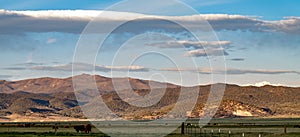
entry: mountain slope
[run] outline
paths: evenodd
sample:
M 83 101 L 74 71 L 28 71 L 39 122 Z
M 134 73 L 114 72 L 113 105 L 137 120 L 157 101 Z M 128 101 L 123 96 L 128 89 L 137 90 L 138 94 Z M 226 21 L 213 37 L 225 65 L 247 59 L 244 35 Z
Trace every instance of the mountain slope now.
M 8 81 L 0 81 L 0 120 L 16 120 L 16 115 L 19 119 L 30 118 L 40 120 L 53 118 L 51 120 L 64 119 L 70 119 L 85 118 L 79 106 L 73 91 L 72 82 L 72 78 L 61 79 L 51 78 L 40 78 L 36 79 L 32 79 L 12 82 Z M 300 117 L 300 88 L 295 88 L 279 86 L 261 86 L 263 87 L 228 85 L 227 83 L 223 100 L 214 117 L 241 117 L 245 116 L 249 117 Z M 166 114 L 173 109 L 175 103 L 182 104 L 190 102 L 189 98 L 181 102 L 177 102 L 179 96 L 182 91 L 199 90 L 199 94 L 197 102 L 192 112 L 186 112 L 186 115 L 192 117 L 199 117 L 203 115 L 204 107 L 210 91 L 211 85 L 196 87 L 184 87 L 168 84 L 166 90 L 158 88 L 164 84 L 157 82 L 129 78 L 129 80 L 134 92 L 141 96 L 147 95 L 151 92 L 165 92 L 162 98 L 154 105 L 147 107 L 141 108 L 133 106 L 126 102 L 131 99 L 130 98 L 125 101 L 119 97 L 118 93 L 114 91 L 112 79 L 100 76 L 95 76 L 97 85 L 99 90 L 99 96 L 95 96 L 93 101 L 97 101 L 97 97 L 102 97 L 106 105 L 117 115 L 127 119 L 154 119 L 159 118 Z M 119 78 L 114 81 L 121 85 L 127 82 L 127 78 Z M 156 89 L 150 90 L 149 82 L 157 85 Z M 125 86 L 123 93 L 129 93 L 133 91 L 128 90 L 129 86 Z M 78 76 L 85 78 L 94 76 L 89 75 L 82 75 Z M 89 105 L 89 102 L 78 102 L 87 105 Z M 89 95 L 88 89 L 82 91 Z M 91 108 L 91 112 L 96 113 Z
M 32 79 L 17 81 L 0 81 L 0 93 L 10 93 L 20 91 L 24 91 L 34 93 L 45 93 L 66 92 L 73 92 L 73 88 L 72 77 L 63 79 L 46 77 L 44 78 L 40 78 Z M 155 85 L 155 87 L 163 87 L 165 83 L 156 82 L 154 81 L 142 80 L 130 78 L 117 78 L 113 79 L 97 75 L 93 76 L 93 75 L 82 74 L 82 75 L 75 76 L 76 79 L 83 79 L 83 82 L 84 82 L 84 79 L 89 78 L 95 78 L 96 83 L 100 91 L 114 91 L 114 87 L 113 82 L 117 83 L 119 85 L 124 89 L 130 89 L 128 88 L 139 89 L 150 89 L 149 83 L 151 83 L 151 85 Z M 167 83 L 167 87 L 173 88 L 178 86 Z M 129 81 L 130 85 L 127 84 Z M 82 84 L 86 84 L 86 83 L 80 83 Z

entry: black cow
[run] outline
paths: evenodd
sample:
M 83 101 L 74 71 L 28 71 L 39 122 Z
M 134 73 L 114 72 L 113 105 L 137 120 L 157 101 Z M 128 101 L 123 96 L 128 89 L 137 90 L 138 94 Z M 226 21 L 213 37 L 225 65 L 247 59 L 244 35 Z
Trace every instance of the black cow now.
M 74 126 L 74 128 L 78 134 L 79 131 L 84 131 L 86 133 L 90 133 L 91 132 L 91 128 L 92 128 L 91 124 L 86 124 L 88 125 L 83 126 L 85 125 L 80 125 Z
M 85 133 L 90 133 L 91 132 L 91 128 L 92 128 L 91 124 L 87 124 L 85 127 Z
M 74 128 L 78 134 L 79 131 L 85 131 L 85 126 L 83 125 L 76 125 L 78 126 L 74 126 Z

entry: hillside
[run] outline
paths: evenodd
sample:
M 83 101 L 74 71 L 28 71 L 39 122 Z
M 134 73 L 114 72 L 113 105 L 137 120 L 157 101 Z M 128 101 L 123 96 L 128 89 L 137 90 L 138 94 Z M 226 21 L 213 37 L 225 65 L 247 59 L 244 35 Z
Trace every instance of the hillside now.
M 32 79 L 17 81 L 3 81 L 5 80 L 0 81 L 0 93 L 11 93 L 19 91 L 24 91 L 34 93 L 47 93 L 68 92 L 73 92 L 73 90 L 72 77 L 63 79 L 46 77 L 44 78 L 40 78 Z M 130 85 L 133 89 L 150 89 L 149 82 L 152 82 L 153 84 L 158 86 L 164 84 L 162 83 L 152 81 L 135 79 L 131 78 L 116 78 L 115 77 L 114 82 L 119 83 L 124 83 L 128 81 L 129 81 Z M 88 77 L 90 77 L 95 78 L 98 88 L 101 91 L 112 91 L 114 90 L 113 86 L 113 82 L 111 78 L 95 75 L 95 76 L 84 74 L 76 76 L 74 76 L 84 79 Z M 171 88 L 177 87 L 176 85 L 168 84 L 166 85 Z M 131 87 L 124 87 L 124 89 L 129 88 Z M 86 83 L 82 83 L 80 84 L 84 84 Z
M 56 120 L 60 119 L 69 120 L 73 120 L 85 118 L 79 106 L 73 91 L 72 82 L 72 78 L 61 79 L 53 78 L 40 78 L 18 81 L 0 81 L 0 121 L 31 120 Z M 277 86 L 273 86 L 253 87 L 255 86 L 242 87 L 235 85 L 226 85 L 226 88 L 223 100 L 215 116 L 216 117 L 300 117 L 300 88 L 296 88 Z M 164 95 L 155 105 L 149 107 L 139 108 L 131 105 L 121 99 L 113 89 L 112 82 L 110 78 L 99 76 L 95 76 L 99 92 L 106 105 L 117 115 L 127 119 L 154 119 L 162 117 L 172 109 L 175 103 L 187 103 L 190 101 L 187 99 L 182 102 L 177 102 L 181 90 L 186 91 L 198 89 L 198 87 L 182 87 L 170 84 L 169 83 Z M 198 100 L 193 111 L 186 114 L 191 117 L 198 117 L 202 116 L 204 107 L 210 90 L 210 85 L 200 86 L 200 88 Z M 149 81 L 129 78 L 129 81 L 135 92 L 142 96 L 147 95 L 150 91 Z M 122 84 L 128 80 L 125 78 L 120 78 L 115 81 Z M 151 92 L 164 92 L 164 90 L 157 88 Z M 89 75 L 80 75 L 79 77 L 92 77 Z M 124 94 L 131 91 L 124 89 Z M 159 85 L 163 83 L 155 82 Z M 88 101 L 85 105 L 89 105 Z

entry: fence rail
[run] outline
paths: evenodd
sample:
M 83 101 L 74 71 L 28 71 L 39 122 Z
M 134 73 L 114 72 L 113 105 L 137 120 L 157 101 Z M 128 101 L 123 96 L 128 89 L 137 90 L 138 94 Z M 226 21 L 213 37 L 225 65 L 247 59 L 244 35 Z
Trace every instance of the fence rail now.
M 202 127 L 197 123 L 182 123 L 181 128 L 181 134 L 190 135 L 188 136 L 195 137 L 250 137 L 248 136 L 255 137 L 261 137 L 265 134 L 287 134 L 287 130 L 293 133 L 300 133 L 300 128 L 296 127 L 299 125 L 288 125 L 284 124 L 276 125 L 271 125 L 269 126 L 257 124 L 249 124 L 229 125 L 222 125 L 214 124 L 214 126 L 210 125 L 211 126 Z

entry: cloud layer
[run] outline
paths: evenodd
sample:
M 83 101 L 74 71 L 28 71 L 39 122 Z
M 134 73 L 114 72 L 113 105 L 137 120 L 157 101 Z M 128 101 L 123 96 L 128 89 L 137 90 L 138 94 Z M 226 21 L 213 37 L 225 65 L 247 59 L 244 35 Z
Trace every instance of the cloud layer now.
M 183 48 L 196 49 L 211 48 L 215 48 L 226 47 L 230 45 L 232 43 L 229 41 L 189 41 L 183 40 L 185 41 L 173 41 L 161 42 L 148 44 L 148 46 L 152 46 L 162 48 Z
M 296 71 L 286 70 L 271 70 L 255 69 L 251 70 L 253 69 L 228 69 L 224 72 L 226 72 L 226 74 L 236 75 L 245 74 L 300 74 L 300 72 Z M 220 72 L 222 72 L 221 70 Z
M 200 49 L 188 51 L 185 55 L 191 57 L 204 57 L 219 56 L 224 56 L 229 55 L 225 50 L 221 48 L 216 48 L 218 49 L 207 49 L 209 50 Z
M 159 42 L 148 44 L 146 45 L 149 46 L 150 46 L 162 48 L 185 48 L 183 49 L 188 50 L 185 54 L 185 56 L 194 57 L 200 57 L 215 56 L 219 56 L 230 55 L 224 50 L 230 47 L 231 42 L 229 41 L 194 41 L 180 40 L 178 41 L 173 41 Z
M 282 32 L 293 34 L 300 34 L 300 17 L 290 17 L 275 21 L 262 20 L 256 17 L 245 16 L 241 15 L 215 14 L 203 14 L 187 16 L 155 16 L 132 13 L 118 12 L 113 12 L 111 11 L 95 20 L 108 25 L 123 21 L 128 21 L 137 18 L 148 18 L 146 19 L 142 19 L 131 25 L 133 31 L 146 31 L 148 28 L 144 26 L 152 27 L 155 25 L 167 29 L 174 29 L 174 24 L 169 24 L 157 19 L 174 20 L 182 22 L 191 26 L 195 26 L 199 27 L 199 22 L 206 20 L 210 23 L 214 30 L 239 30 L 260 31 L 267 32 L 271 31 Z M 99 15 L 103 11 L 85 10 L 60 10 L 38 11 L 18 11 L 0 10 L 0 25 L 1 33 L 7 34 L 10 33 L 39 32 L 56 32 L 75 33 L 79 33 L 83 30 L 87 23 Z M 144 28 L 146 30 L 139 30 Z M 138 26 L 140 25 L 145 27 Z
M 200 68 L 196 70 L 195 69 L 181 68 L 163 68 L 165 69 L 161 69 L 161 71 L 182 71 L 193 72 L 203 74 L 220 74 L 235 75 L 252 74 L 267 74 L 271 75 L 280 74 L 296 74 L 300 75 L 300 73 L 299 71 L 285 70 L 272 70 L 254 69 L 235 69 L 231 68 L 224 70 L 212 70 L 209 68 Z
M 255 74 L 264 74 L 268 75 L 285 74 L 296 74 L 300 75 L 300 71 L 286 70 L 256 69 L 243 69 L 229 68 L 225 70 L 217 70 L 219 69 L 212 70 L 209 68 L 200 68 L 196 69 L 186 68 L 149 68 L 142 66 L 113 66 L 95 65 L 83 63 L 76 63 L 74 64 L 71 63 L 67 64 L 55 65 L 49 66 L 41 65 L 26 67 L 22 69 L 19 66 L 18 69 L 12 68 L 6 68 L 4 69 L 19 70 L 17 69 L 23 70 L 27 69 L 31 70 L 50 71 L 72 71 L 72 66 L 74 67 L 73 71 L 83 71 L 92 72 L 95 68 L 95 71 L 106 72 L 116 71 L 125 72 L 129 71 L 130 72 L 139 72 L 160 71 L 172 71 L 176 72 L 179 71 L 186 72 L 190 72 L 204 74 L 221 74 L 234 75 Z
M 245 59 L 243 58 L 233 58 L 228 60 L 235 61 L 245 61 Z
M 96 71 L 106 72 L 115 71 L 128 71 L 143 72 L 150 71 L 146 68 L 141 66 L 111 66 L 95 65 L 82 63 L 78 63 L 74 64 L 71 63 L 67 64 L 58 65 L 48 66 L 35 66 L 28 68 L 34 70 L 52 71 L 72 71 L 72 67 L 74 67 L 73 71 L 89 71 L 91 72 L 94 68 L 95 70 Z

